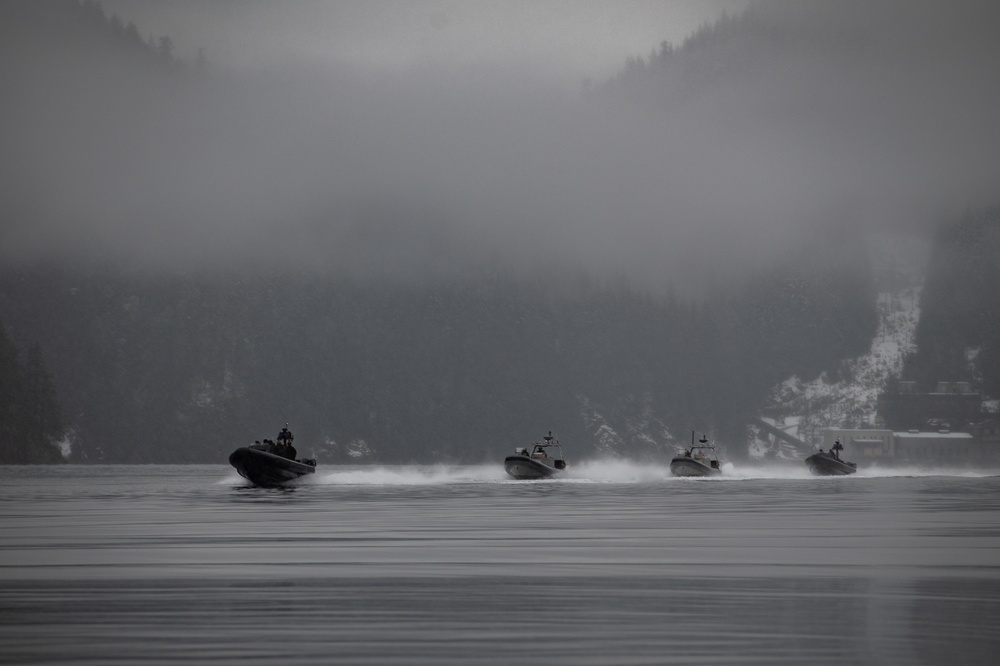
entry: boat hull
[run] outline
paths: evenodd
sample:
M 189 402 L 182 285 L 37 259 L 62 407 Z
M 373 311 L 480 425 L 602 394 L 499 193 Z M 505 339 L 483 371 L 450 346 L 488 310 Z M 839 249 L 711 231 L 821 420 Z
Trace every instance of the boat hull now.
M 240 447 L 229 456 L 230 463 L 240 475 L 256 485 L 267 487 L 280 486 L 315 472 L 315 465 L 300 461 L 282 457 L 269 452 L 249 447 Z
M 828 454 L 824 453 L 815 453 L 804 460 L 812 474 L 823 476 L 833 476 L 855 474 L 857 471 L 856 463 L 851 463 L 834 458 Z
M 721 470 L 717 467 L 713 467 L 707 459 L 703 461 L 698 459 L 687 457 L 677 457 L 672 460 L 670 464 L 671 473 L 676 476 L 689 477 L 703 477 L 716 476 L 721 474 Z
M 561 470 L 546 464 L 536 459 L 520 455 L 511 455 L 506 458 L 504 462 L 504 467 L 507 473 L 515 479 L 526 480 L 549 478 L 563 470 Z

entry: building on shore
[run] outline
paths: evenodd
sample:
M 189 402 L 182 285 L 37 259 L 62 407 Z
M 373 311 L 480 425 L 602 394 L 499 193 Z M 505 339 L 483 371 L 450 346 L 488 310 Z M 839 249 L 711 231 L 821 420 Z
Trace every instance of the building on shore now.
M 822 449 L 827 451 L 831 449 L 834 443 L 839 440 L 844 447 L 843 458 L 857 462 L 887 462 L 895 459 L 895 440 L 893 436 L 893 431 L 881 429 L 849 429 L 832 428 L 822 430 L 823 440 Z
M 910 431 L 894 433 L 896 448 L 895 461 L 902 463 L 927 463 L 960 465 L 970 463 L 978 463 L 987 462 L 986 448 L 969 433 L 943 430 L 936 432 Z
M 828 451 L 838 439 L 844 447 L 843 457 L 859 464 L 930 464 L 953 465 L 1000 463 L 1000 430 L 994 422 L 978 425 L 972 432 L 952 432 L 948 430 L 930 431 L 921 431 L 914 429 L 907 431 L 894 431 L 882 429 L 848 429 L 832 428 L 823 430 L 823 449 Z

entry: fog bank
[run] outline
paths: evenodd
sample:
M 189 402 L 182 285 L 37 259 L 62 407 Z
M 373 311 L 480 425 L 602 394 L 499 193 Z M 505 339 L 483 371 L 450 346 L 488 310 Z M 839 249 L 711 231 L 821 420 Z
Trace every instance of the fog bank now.
M 695 292 L 729 283 L 810 247 L 849 252 L 868 229 L 921 230 L 948 214 L 995 202 L 1000 179 L 995 62 L 1000 62 L 994 31 L 1000 12 L 991 3 L 823 2 L 762 2 L 705 28 L 661 57 L 648 55 L 608 83 L 598 79 L 589 89 L 553 86 L 544 63 L 534 78 L 520 62 L 476 59 L 457 69 L 431 59 L 401 69 L 371 67 L 348 58 L 333 62 L 273 61 L 260 70 L 168 72 L 139 68 L 118 52 L 39 37 L 5 39 L 4 54 L 19 57 L 4 73 L 15 100 L 0 113 L 6 150 L 0 168 L 6 184 L 0 260 L 8 266 L 39 262 L 109 262 L 158 271 L 242 267 L 409 279 L 489 271 L 585 270 L 603 277 L 623 276 L 644 287 Z

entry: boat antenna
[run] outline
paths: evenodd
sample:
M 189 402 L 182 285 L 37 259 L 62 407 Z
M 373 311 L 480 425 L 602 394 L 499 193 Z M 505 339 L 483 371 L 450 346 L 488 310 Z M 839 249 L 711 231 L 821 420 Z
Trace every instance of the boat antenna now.
M 551 429 L 548 433 L 548 435 L 543 438 L 545 441 L 550 442 L 553 438 L 552 432 Z
M 703 444 L 707 443 L 707 438 L 703 433 L 701 437 L 699 440 L 699 442 Z

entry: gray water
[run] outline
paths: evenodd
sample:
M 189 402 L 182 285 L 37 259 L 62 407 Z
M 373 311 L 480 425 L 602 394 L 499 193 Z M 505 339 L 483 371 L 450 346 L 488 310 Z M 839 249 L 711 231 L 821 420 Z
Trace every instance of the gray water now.
M 343 664 L 1000 664 L 1000 476 L 982 472 L 907 470 L 862 472 L 852 478 L 815 478 L 798 468 L 769 469 L 726 467 L 723 479 L 674 479 L 664 467 L 615 462 L 578 465 L 565 480 L 531 482 L 506 480 L 501 464 L 473 467 L 321 467 L 315 478 L 293 489 L 250 488 L 227 466 L 110 466 L 0 467 L 0 664 L 222 664 L 268 666 Z

